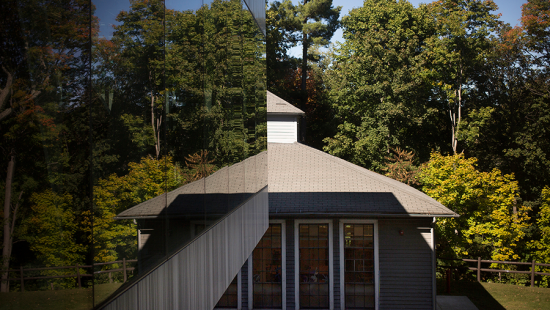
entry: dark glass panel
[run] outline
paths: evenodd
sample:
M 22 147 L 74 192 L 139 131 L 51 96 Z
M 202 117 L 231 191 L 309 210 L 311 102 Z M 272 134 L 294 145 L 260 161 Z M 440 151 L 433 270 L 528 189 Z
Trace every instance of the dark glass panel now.
M 300 243 L 300 255 L 299 259 L 300 263 L 300 304 L 303 309 L 311 309 L 328 307 L 329 300 L 328 295 L 329 282 L 328 271 L 328 225 L 324 224 L 300 224 L 300 232 L 303 232 L 302 238 L 310 240 L 306 243 Z
M 344 230 L 349 241 L 344 244 L 345 267 L 344 274 L 345 304 L 347 309 L 369 309 L 374 307 L 374 263 L 372 259 L 374 251 L 373 246 L 373 224 L 344 224 Z
M 71 309 L 75 303 L 85 308 L 92 308 L 93 269 L 89 267 L 92 263 L 92 187 L 90 183 L 92 173 L 100 164 L 101 160 L 111 160 L 103 153 L 97 152 L 96 161 L 90 161 L 92 151 L 96 151 L 103 146 L 95 146 L 90 138 L 93 133 L 101 134 L 101 122 L 94 119 L 108 113 L 91 108 L 90 66 L 91 54 L 89 38 L 91 34 L 90 19 L 91 7 L 89 1 L 61 1 L 1 0 L 0 5 L 0 87 L 2 92 L 0 106 L 0 163 L 1 203 L 8 208 L 2 214 L 4 228 L 8 229 L 2 248 L 4 257 L 0 258 L 2 270 L 22 268 L 23 278 L 34 277 L 21 282 L 19 274 L 1 273 L 0 290 L 2 295 L 12 295 L 13 301 L 2 307 L 35 309 L 45 305 L 60 309 Z M 33 300 L 19 291 L 53 290 L 78 292 L 55 300 Z M 33 267 L 59 269 L 26 270 Z M 76 278 L 77 271 L 84 276 Z
M 282 284 L 282 266 L 281 245 L 270 242 L 261 242 L 262 246 L 258 245 L 254 250 L 253 255 L 253 268 L 254 272 L 253 277 L 253 303 L 255 308 L 266 308 L 270 309 L 281 308 Z M 272 240 L 270 239 L 281 238 L 281 224 L 270 224 L 268 229 L 262 239 Z
M 0 84 L 16 81 L 8 101 L 21 109 L 8 112 L 1 106 L 0 133 L 3 156 L 0 165 L 8 168 L 16 161 L 14 176 L 2 175 L 2 180 L 12 179 L 11 198 L 24 212 L 19 212 L 16 224 L 38 223 L 29 228 L 12 254 L 13 263 L 25 266 L 95 265 L 92 269 L 80 268 L 79 274 L 94 274 L 94 278 L 83 276 L 80 285 L 86 288 L 76 302 L 85 305 L 99 302 L 125 280 L 121 272 L 108 272 L 121 267 L 126 259 L 130 281 L 200 234 L 217 220 L 267 184 L 267 155 L 258 156 L 230 171 L 220 171 L 218 178 L 225 181 L 221 187 L 202 179 L 202 190 L 172 198 L 164 193 L 266 150 L 265 39 L 259 28 L 266 16 L 259 12 L 260 22 L 255 21 L 241 1 L 130 1 L 87 0 L 57 1 L 6 0 L 1 2 L 2 38 Z M 154 220 L 113 219 L 120 213 L 155 197 L 160 197 Z M 26 290 L 73 288 L 77 279 L 69 277 L 31 281 L 25 284 Z M 72 269 L 36 273 L 28 276 L 54 276 L 74 274 Z M 35 243 L 49 242 L 52 253 L 36 250 Z M 91 296 L 93 284 L 102 295 Z M 73 308 L 59 301 L 56 308 Z M 12 290 L 23 289 L 11 281 Z

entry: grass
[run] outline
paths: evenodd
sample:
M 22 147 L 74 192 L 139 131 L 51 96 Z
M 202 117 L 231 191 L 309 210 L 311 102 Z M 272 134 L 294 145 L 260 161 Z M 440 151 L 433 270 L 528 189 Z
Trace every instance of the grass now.
M 63 309 L 86 310 L 91 309 L 93 305 L 92 292 L 92 288 L 86 289 L 76 289 L 20 292 L 0 293 L 0 310 L 39 309 L 47 310 L 52 309 Z M 95 302 L 96 304 L 105 299 L 121 285 L 121 283 L 115 283 L 111 284 L 105 284 L 95 285 Z
M 523 310 L 550 309 L 550 288 L 529 287 L 516 285 L 495 283 L 482 283 L 466 281 L 451 282 L 451 293 L 447 294 L 444 280 L 438 280 L 438 295 L 445 295 L 466 296 L 477 306 L 479 310 Z

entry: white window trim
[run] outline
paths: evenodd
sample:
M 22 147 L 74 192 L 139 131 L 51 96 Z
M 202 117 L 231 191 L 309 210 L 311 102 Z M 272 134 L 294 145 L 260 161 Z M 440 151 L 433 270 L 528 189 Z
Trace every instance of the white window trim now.
M 281 275 L 282 287 L 282 309 L 286 309 L 286 231 L 285 220 L 270 220 L 269 223 L 272 224 L 281 224 L 281 265 L 282 271 Z M 248 268 L 248 309 L 253 309 L 253 254 L 250 254 Z M 264 310 L 270 310 L 268 309 L 261 309 Z M 276 310 L 281 310 L 279 309 L 273 309 Z
M 380 281 L 379 276 L 379 245 L 378 224 L 378 220 L 369 220 L 347 219 L 340 219 L 339 224 L 339 229 L 340 241 L 339 245 L 340 263 L 340 304 L 341 309 L 345 309 L 345 298 L 344 257 L 344 224 L 374 224 L 373 230 L 374 236 L 373 240 L 374 242 L 374 260 L 375 282 L 375 310 L 379 310 L 379 294 L 380 296 L 379 285 Z
M 333 221 L 329 219 L 321 219 L 317 220 L 313 219 L 308 219 L 304 220 L 295 220 L 294 234 L 295 252 L 295 308 L 296 310 L 300 309 L 299 296 L 299 258 L 299 224 L 328 224 L 329 234 L 328 233 L 329 238 L 328 242 L 329 248 L 329 309 L 332 310 L 334 309 L 334 287 L 333 264 Z

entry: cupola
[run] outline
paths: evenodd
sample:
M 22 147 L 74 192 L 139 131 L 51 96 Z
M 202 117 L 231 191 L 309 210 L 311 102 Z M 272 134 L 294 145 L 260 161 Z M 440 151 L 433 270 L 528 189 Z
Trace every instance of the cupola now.
M 277 96 L 268 91 L 267 92 L 267 133 L 268 143 L 293 143 L 298 141 L 298 118 L 306 114 L 301 110 Z

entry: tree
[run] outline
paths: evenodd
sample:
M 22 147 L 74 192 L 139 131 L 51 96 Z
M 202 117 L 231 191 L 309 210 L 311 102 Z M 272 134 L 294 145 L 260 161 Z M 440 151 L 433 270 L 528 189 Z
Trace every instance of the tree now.
M 550 79 L 550 45 L 549 41 L 550 37 L 550 2 L 542 0 L 530 0 L 522 6 L 522 20 L 521 18 L 522 29 L 525 33 L 525 37 L 529 51 L 531 57 L 534 65 L 538 67 L 541 72 L 540 78 L 537 82 L 538 86 L 544 91 L 540 93 L 546 97 L 550 96 L 549 77 Z
M 208 151 L 204 150 L 200 150 L 200 155 L 198 152 L 187 157 L 186 158 L 186 163 L 187 167 L 191 169 L 193 173 L 191 177 L 191 181 L 199 180 L 208 176 L 214 172 L 216 168 L 212 164 L 213 160 L 208 160 Z
M 326 138 L 324 150 L 332 154 L 372 170 L 379 171 L 385 166 L 391 148 L 399 147 L 408 152 L 413 151 L 422 162 L 428 159 L 430 149 L 441 149 L 442 118 L 444 116 L 438 102 L 431 98 L 431 82 L 425 79 L 426 61 L 425 40 L 435 34 L 435 30 L 425 5 L 417 9 L 405 1 L 379 0 L 367 0 L 363 7 L 352 10 L 342 21 L 345 41 L 335 52 L 333 62 L 326 74 L 325 81 L 329 90 L 338 127 L 336 135 Z
M 59 194 L 49 189 L 39 193 L 35 193 L 31 195 L 32 207 L 32 215 L 24 220 L 21 229 L 21 235 L 24 240 L 29 243 L 30 247 L 37 259 L 39 265 L 50 267 L 83 265 L 86 251 L 86 246 L 78 242 L 76 236 L 82 227 L 87 227 L 86 223 L 79 223 L 78 219 L 72 207 L 73 199 L 71 195 L 67 194 Z M 73 270 L 48 270 L 40 272 L 44 275 L 51 276 L 63 274 L 74 274 Z M 62 279 L 57 282 L 66 287 L 73 287 L 74 283 L 74 279 Z
M 187 155 L 207 150 L 215 166 L 220 167 L 241 161 L 248 155 L 257 153 L 265 149 L 265 142 L 258 133 L 261 127 L 265 127 L 265 112 L 259 104 L 265 96 L 265 86 L 262 82 L 265 78 L 265 62 L 262 58 L 265 52 L 265 41 L 247 9 L 243 7 L 241 1 L 214 1 L 208 6 L 203 6 L 195 12 L 188 11 L 176 13 L 169 21 L 167 60 L 167 84 L 174 94 L 171 100 L 168 118 L 172 123 L 167 132 L 170 148 L 169 153 L 174 155 L 176 161 L 183 164 Z
M 173 161 L 172 157 L 168 156 L 158 160 L 151 157 L 142 158 L 139 163 L 130 163 L 128 175 L 118 176 L 113 174 L 104 179 L 100 179 L 94 189 L 94 213 L 88 214 L 88 218 L 94 217 L 93 228 L 94 262 L 108 262 L 127 258 L 131 259 L 136 256 L 137 246 L 136 242 L 137 226 L 130 220 L 114 220 L 115 216 L 126 209 L 170 191 L 179 187 L 187 182 L 181 169 Z
M 2 1 L 0 9 L 2 23 L 0 57 L 0 136 L 3 156 L 0 162 L 3 167 L 8 167 L 3 190 L 4 194 L 2 269 L 9 269 L 13 246 L 16 241 L 17 224 L 23 216 L 29 214 L 30 194 L 40 185 L 43 189 L 49 181 L 59 187 L 63 174 L 58 169 L 68 162 L 62 148 L 56 148 L 59 144 L 59 138 L 65 127 L 56 125 L 56 117 L 60 111 L 66 111 L 68 106 L 73 110 L 84 90 L 78 82 L 85 73 L 89 56 L 86 40 L 90 33 L 89 2 L 77 0 L 71 1 L 36 1 L 32 0 L 16 1 Z M 0 291 L 4 292 L 8 291 L 7 274 L 3 273 Z M 44 170 L 52 172 L 42 179 L 35 177 Z M 43 145 L 43 151 L 35 151 Z M 46 153 L 46 160 L 40 155 Z
M 524 203 L 536 203 L 544 186 L 550 184 L 550 121 L 550 98 L 545 95 L 542 67 L 535 64 L 532 54 L 538 54 L 530 47 L 528 36 L 522 27 L 512 27 L 502 24 L 498 30 L 498 35 L 491 44 L 490 57 L 486 58 L 483 65 L 476 69 L 480 78 L 475 87 L 468 90 L 468 106 L 466 115 L 462 119 L 458 139 L 467 151 L 467 155 L 478 158 L 480 169 L 487 171 L 495 167 L 507 174 L 513 173 L 518 181 Z
M 534 258 L 537 262 L 549 264 L 550 262 L 550 187 L 546 186 L 542 191 L 541 196 L 541 206 L 537 220 L 537 225 L 541 235 L 539 239 L 530 242 L 530 246 L 533 250 Z M 542 277 L 543 286 L 547 288 L 550 284 L 550 277 L 546 276 Z M 550 268 L 546 267 L 537 267 L 537 272 L 550 272 Z
M 466 159 L 463 154 L 443 156 L 438 153 L 433 153 L 429 161 L 423 166 L 418 178 L 423 186 L 422 190 L 431 197 L 461 216 L 457 218 L 442 218 L 437 221 L 438 252 L 441 257 L 490 257 L 494 260 L 504 261 L 520 259 L 519 251 L 528 225 L 530 207 L 518 205 L 519 191 L 517 182 L 512 175 L 503 175 L 498 169 L 494 169 L 490 172 L 477 171 L 475 158 Z
M 298 60 L 288 55 L 289 49 L 296 45 L 292 30 L 294 27 L 288 24 L 293 22 L 292 13 L 293 15 L 293 4 L 289 1 L 282 2 L 274 1 L 269 4 L 269 8 L 266 11 L 266 48 L 268 52 L 266 56 L 267 68 L 267 88 L 272 92 L 278 95 L 284 95 L 286 85 L 284 85 L 291 71 L 295 71 L 299 65 Z M 292 98 L 296 97 L 300 97 L 293 94 Z M 288 96 L 286 100 L 292 100 Z
M 153 0 L 155 1 L 131 1 L 131 7 L 128 12 L 122 11 L 118 14 L 117 21 L 122 23 L 115 27 L 115 31 L 111 40 L 119 54 L 117 58 L 119 62 L 115 69 L 115 77 L 125 77 L 124 86 L 131 87 L 134 91 L 125 93 L 131 95 L 133 103 L 139 106 L 144 105 L 143 98 L 147 98 L 150 109 L 149 120 L 151 124 L 156 158 L 161 158 L 161 131 L 164 120 L 165 87 L 164 83 L 165 43 L 165 37 L 164 18 L 165 10 L 163 1 Z M 143 86 L 142 91 L 136 92 L 137 85 Z M 110 64 L 110 60 L 105 63 Z
M 463 109 L 473 96 L 469 96 L 469 90 L 473 90 L 479 86 L 477 73 L 484 65 L 491 52 L 492 38 L 500 23 L 497 16 L 490 13 L 498 8 L 493 1 L 469 0 L 441 0 L 428 5 L 430 11 L 436 24 L 436 31 L 433 36 L 426 40 L 426 49 L 430 64 L 426 73 L 433 84 L 436 97 L 447 105 L 447 111 L 450 119 L 451 131 L 451 145 L 453 152 L 457 154 L 461 123 L 464 113 Z
M 342 6 L 332 7 L 332 0 L 305 0 L 297 5 L 292 4 L 291 0 L 285 0 L 282 2 L 275 1 L 268 11 L 268 16 L 275 24 L 277 28 L 270 26 L 268 38 L 270 46 L 276 47 L 274 56 L 279 59 L 272 59 L 268 64 L 268 71 L 273 69 L 279 73 L 278 78 L 284 77 L 286 74 L 291 75 L 292 66 L 286 58 L 286 50 L 290 47 L 301 43 L 302 47 L 301 72 L 301 95 L 299 99 L 300 109 L 306 111 L 309 93 L 307 90 L 307 80 L 310 69 L 308 66 L 308 61 L 318 61 L 319 55 L 312 54 L 311 50 L 323 46 L 328 46 L 329 42 L 339 25 L 339 17 Z M 306 127 L 305 120 L 301 125 L 302 141 L 305 141 Z M 287 64 L 282 66 L 283 70 L 279 70 L 280 62 Z
M 413 164 L 414 158 L 414 152 L 406 152 L 398 147 L 395 149 L 391 149 L 394 154 L 392 157 L 388 156 L 386 158 L 388 162 L 387 166 L 382 168 L 383 171 L 387 171 L 385 175 L 391 178 L 404 183 L 411 186 L 418 185 L 420 184 L 416 178 L 419 172 L 419 168 Z

